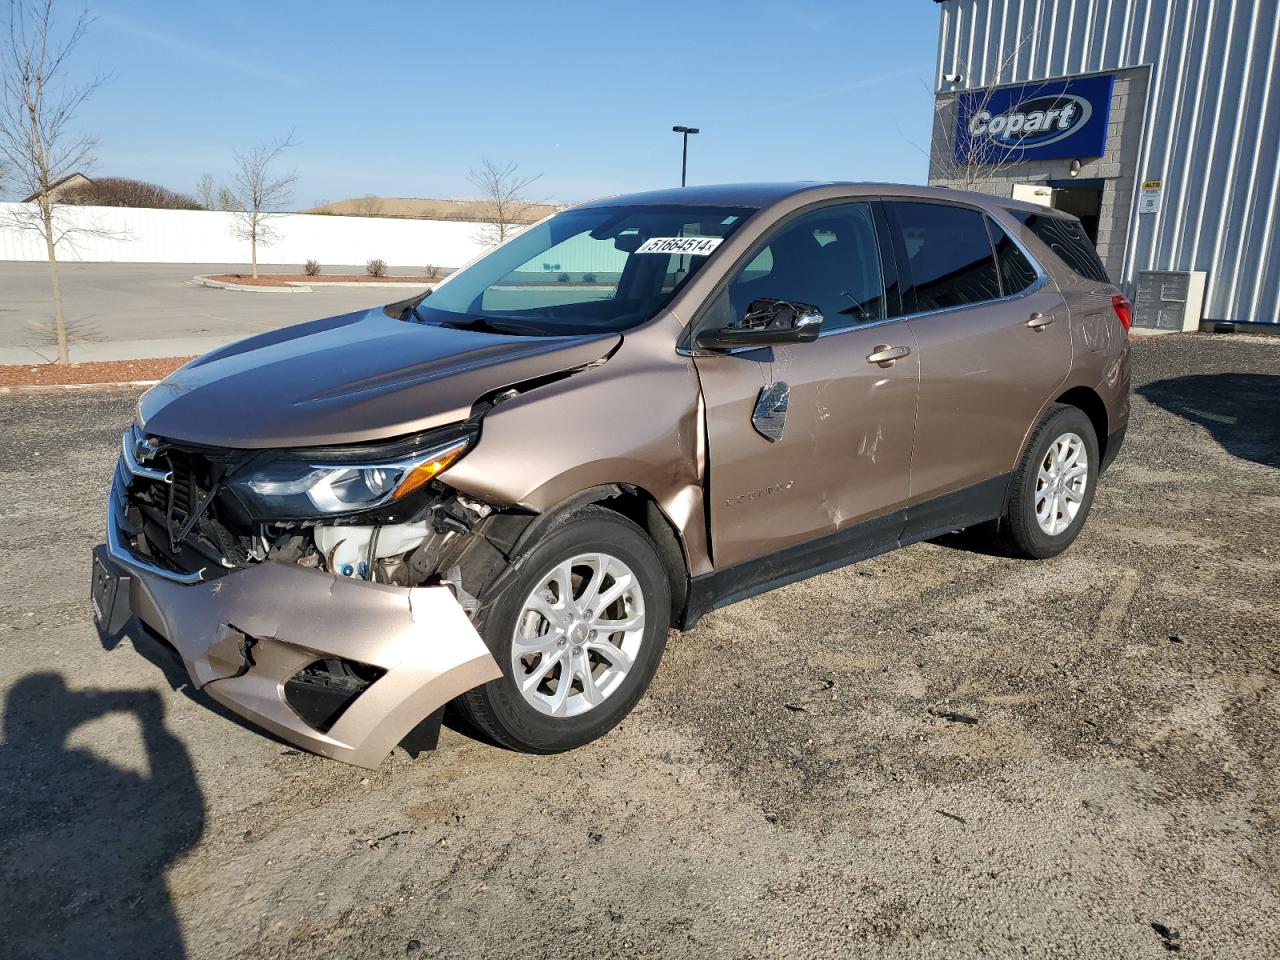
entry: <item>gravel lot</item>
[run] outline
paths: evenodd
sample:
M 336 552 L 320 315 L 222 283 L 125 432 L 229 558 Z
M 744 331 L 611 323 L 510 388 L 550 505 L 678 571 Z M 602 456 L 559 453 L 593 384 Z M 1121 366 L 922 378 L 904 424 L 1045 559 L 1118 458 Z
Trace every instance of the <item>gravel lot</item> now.
M 632 718 L 604 740 L 567 756 L 527 757 L 491 748 L 446 728 L 436 750 L 413 760 L 399 751 L 374 773 L 301 754 L 238 723 L 197 692 L 152 641 L 100 645 L 86 599 L 89 548 L 102 537 L 102 500 L 133 396 L 94 394 L 0 398 L 0 507 L 6 547 L 0 560 L 0 838 L 0 906 L 7 957 L 995 957 L 1265 957 L 1280 949 L 1277 740 L 1280 735 L 1280 339 L 1187 335 L 1137 343 L 1135 412 L 1127 447 L 1101 486 L 1088 529 L 1067 556 L 1036 564 L 971 551 L 963 541 L 920 545 L 722 610 L 671 643 L 653 689 Z

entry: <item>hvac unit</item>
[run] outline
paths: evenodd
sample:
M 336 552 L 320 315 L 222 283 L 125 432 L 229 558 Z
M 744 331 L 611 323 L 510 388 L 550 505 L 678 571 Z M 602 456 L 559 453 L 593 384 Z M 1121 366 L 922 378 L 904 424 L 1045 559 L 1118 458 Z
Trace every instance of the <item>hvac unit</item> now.
M 1136 292 L 1134 299 L 1133 328 L 1135 332 L 1165 333 L 1172 332 L 1189 332 L 1198 330 L 1203 310 L 1206 276 L 1205 271 L 1139 271 L 1137 275 Z

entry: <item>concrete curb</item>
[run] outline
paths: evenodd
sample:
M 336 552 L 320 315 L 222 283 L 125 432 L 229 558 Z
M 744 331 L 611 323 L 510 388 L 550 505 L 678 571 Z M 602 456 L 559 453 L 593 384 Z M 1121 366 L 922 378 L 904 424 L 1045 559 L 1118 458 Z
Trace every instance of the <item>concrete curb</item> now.
M 214 280 L 210 277 L 197 275 L 190 282 L 196 285 L 212 288 L 251 293 L 271 293 L 280 294 L 303 293 L 311 292 L 310 286 L 304 285 L 291 285 L 283 287 L 241 285 Z
M 105 383 L 18 385 L 0 387 L 0 396 L 13 396 L 57 393 L 134 390 L 138 388 L 154 386 L 160 382 L 159 380 L 137 380 Z
M 288 286 L 256 286 L 239 284 L 216 280 L 207 275 L 196 275 L 190 282 L 197 285 L 213 288 L 255 293 L 303 293 L 314 292 L 315 287 L 418 289 L 432 289 L 440 281 L 406 282 L 391 281 L 383 282 L 357 282 L 349 281 L 317 282 L 315 286 L 297 281 L 284 281 Z
M 414 289 L 433 288 L 439 281 L 425 280 L 422 282 L 381 281 L 359 282 L 347 281 L 317 282 L 314 287 L 307 287 L 311 290 L 333 287 L 360 288 L 381 288 Z

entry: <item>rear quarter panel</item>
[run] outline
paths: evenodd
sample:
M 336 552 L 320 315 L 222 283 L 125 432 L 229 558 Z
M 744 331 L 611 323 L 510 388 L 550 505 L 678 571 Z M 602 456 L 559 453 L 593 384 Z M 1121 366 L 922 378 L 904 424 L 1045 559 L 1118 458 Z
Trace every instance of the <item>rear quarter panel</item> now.
M 1122 292 L 1114 284 L 1098 282 L 1075 272 L 1053 253 L 1042 240 L 1003 208 L 998 216 L 1003 225 L 1017 236 L 1036 257 L 1059 289 L 1067 305 L 1071 324 L 1072 363 L 1070 372 L 1059 393 L 1083 386 L 1098 393 L 1106 409 L 1108 435 L 1126 427 L 1129 418 L 1130 368 L 1130 344 L 1128 334 L 1118 320 L 1111 299 Z
M 1129 416 L 1130 368 L 1130 344 L 1128 336 L 1115 313 L 1111 298 L 1120 291 L 1109 285 L 1101 285 L 1082 279 L 1063 290 L 1070 309 L 1075 347 L 1072 373 L 1067 386 L 1088 386 L 1100 395 L 1107 410 L 1107 434 L 1126 428 Z

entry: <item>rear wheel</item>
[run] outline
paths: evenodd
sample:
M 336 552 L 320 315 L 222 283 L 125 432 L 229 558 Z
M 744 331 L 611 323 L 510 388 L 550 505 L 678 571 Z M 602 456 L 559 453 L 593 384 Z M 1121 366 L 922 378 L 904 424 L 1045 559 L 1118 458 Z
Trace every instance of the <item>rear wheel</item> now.
M 504 676 L 464 694 L 458 702 L 468 720 L 497 743 L 523 751 L 548 753 L 571 749 L 602 736 L 628 714 L 647 687 L 661 659 L 670 623 L 670 587 L 662 562 L 647 535 L 631 521 L 605 508 L 588 507 L 552 530 L 521 559 L 517 576 L 494 598 L 480 597 L 480 608 L 486 612 L 478 628 L 502 670 Z
M 1096 434 L 1089 418 L 1076 407 L 1055 404 L 1032 433 L 1025 453 L 1012 481 L 1008 505 L 996 535 L 998 545 L 1014 555 L 1037 559 L 1052 557 L 1064 551 L 1077 537 L 1087 517 L 1093 501 L 1100 460 Z

